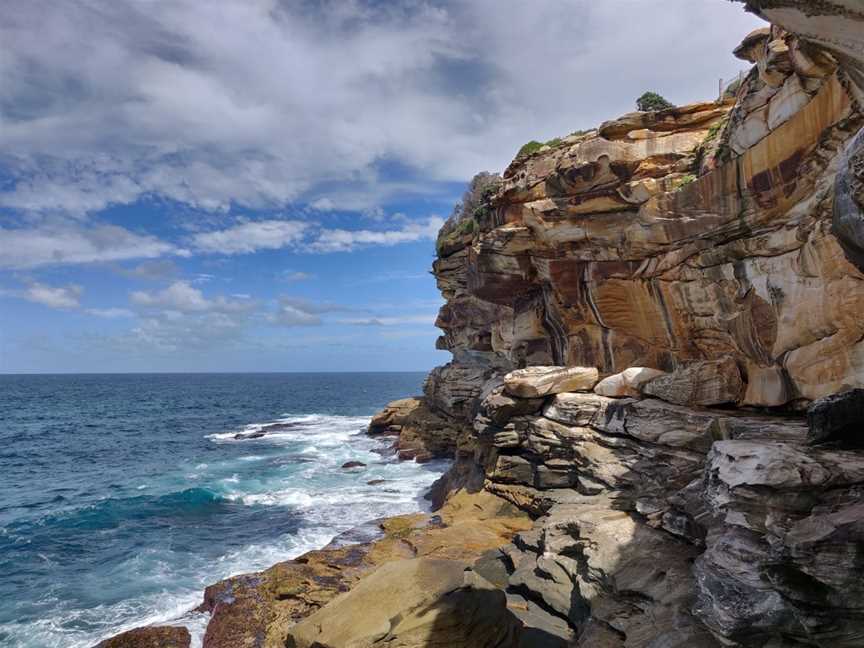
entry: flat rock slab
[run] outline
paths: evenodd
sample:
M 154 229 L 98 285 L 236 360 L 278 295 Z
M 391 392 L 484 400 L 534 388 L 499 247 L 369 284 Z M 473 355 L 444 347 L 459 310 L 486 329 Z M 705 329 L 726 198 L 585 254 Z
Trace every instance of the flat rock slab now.
M 465 584 L 466 562 L 420 558 L 387 563 L 359 582 L 351 591 L 336 598 L 323 608 L 289 630 L 286 646 L 290 648 L 369 648 L 382 645 L 394 648 L 430 646 L 449 646 L 455 648 L 492 648 L 496 646 L 513 645 L 519 622 L 507 611 L 505 594 L 475 578 L 469 586 Z
M 566 392 L 590 391 L 595 386 L 599 379 L 598 369 L 591 367 L 574 367 L 536 366 L 516 370 L 506 375 L 504 379 L 504 385 L 506 392 L 513 396 L 521 398 L 534 398 Z

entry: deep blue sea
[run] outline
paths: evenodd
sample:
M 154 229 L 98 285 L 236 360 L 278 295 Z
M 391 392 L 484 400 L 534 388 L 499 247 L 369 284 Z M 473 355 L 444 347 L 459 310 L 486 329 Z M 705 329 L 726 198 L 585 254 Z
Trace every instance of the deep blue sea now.
M 383 444 L 362 434 L 371 414 L 390 400 L 421 392 L 422 373 L 345 374 L 67 375 L 20 376 L 0 375 L 0 646 L 7 648 L 87 647 L 117 632 L 143 624 L 165 622 L 187 625 L 193 633 L 193 645 L 199 644 L 207 616 L 187 612 L 200 603 L 204 586 L 227 576 L 263 568 L 325 544 L 338 534 L 371 519 L 423 508 L 422 494 L 445 468 L 442 464 L 402 463 L 374 451 Z M 340 466 L 351 459 L 367 464 L 366 469 L 346 470 Z M 375 479 L 388 480 L 379 486 L 366 483 Z

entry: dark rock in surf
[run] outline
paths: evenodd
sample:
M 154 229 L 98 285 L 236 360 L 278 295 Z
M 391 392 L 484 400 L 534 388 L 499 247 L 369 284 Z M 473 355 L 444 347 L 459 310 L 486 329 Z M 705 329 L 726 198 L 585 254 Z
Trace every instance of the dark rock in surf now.
M 185 627 L 163 626 L 154 626 L 138 628 L 122 633 L 99 643 L 95 648 L 189 648 L 191 644 L 191 635 Z

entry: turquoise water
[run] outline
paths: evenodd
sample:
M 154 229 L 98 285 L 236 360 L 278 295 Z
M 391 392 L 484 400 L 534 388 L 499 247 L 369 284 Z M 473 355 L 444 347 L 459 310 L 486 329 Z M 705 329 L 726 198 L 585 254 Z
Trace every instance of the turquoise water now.
M 126 628 L 162 621 L 187 625 L 198 644 L 207 617 L 187 611 L 200 603 L 203 586 L 227 576 L 258 569 L 326 544 L 333 536 L 368 520 L 423 508 L 422 494 L 446 466 L 400 462 L 377 452 L 383 444 L 362 434 L 372 413 L 389 400 L 420 392 L 423 373 L 279 374 L 0 376 L 0 645 L 18 648 L 85 647 Z M 340 467 L 348 460 L 362 461 L 367 468 L 348 471 Z M 388 480 L 379 486 L 366 483 L 378 479 Z

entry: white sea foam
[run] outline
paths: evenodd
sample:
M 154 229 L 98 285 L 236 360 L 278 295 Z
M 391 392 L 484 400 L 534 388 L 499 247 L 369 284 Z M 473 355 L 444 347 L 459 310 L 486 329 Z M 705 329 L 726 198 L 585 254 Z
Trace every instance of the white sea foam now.
M 104 638 L 135 627 L 156 624 L 184 625 L 191 631 L 193 648 L 200 648 L 209 615 L 189 611 L 200 603 L 204 586 L 226 577 L 263 569 L 329 543 L 334 537 L 369 520 L 423 509 L 422 495 L 447 466 L 441 462 L 419 465 L 375 453 L 383 443 L 362 434 L 369 421 L 367 417 L 312 415 L 286 415 L 273 421 L 246 425 L 234 430 L 208 435 L 210 442 L 252 449 L 250 453 L 186 466 L 186 476 L 231 502 L 245 506 L 284 507 L 300 520 L 300 528 L 274 539 L 233 550 L 216 559 L 193 558 L 179 574 L 177 566 L 163 561 L 157 547 L 129 558 L 118 571 L 118 578 L 138 579 L 148 585 L 149 594 L 89 609 L 68 609 L 58 601 L 57 613 L 35 625 L 29 622 L 26 627 L 4 626 L 11 634 L 12 646 L 37 645 L 88 648 Z M 358 470 L 345 470 L 340 467 L 347 461 L 358 461 L 367 465 Z M 235 439 L 236 435 L 264 431 L 264 437 Z M 366 482 L 381 479 L 386 483 L 373 486 Z

